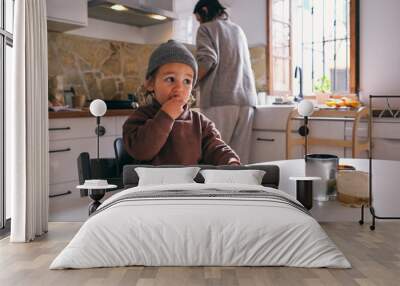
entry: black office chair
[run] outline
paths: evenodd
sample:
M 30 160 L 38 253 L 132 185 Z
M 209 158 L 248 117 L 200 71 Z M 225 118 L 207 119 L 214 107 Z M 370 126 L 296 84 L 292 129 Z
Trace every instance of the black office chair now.
M 123 166 L 127 164 L 138 164 L 139 162 L 140 161 L 136 160 L 129 155 L 125 149 L 123 139 L 120 137 L 115 139 L 114 144 L 115 157 L 117 162 L 117 170 L 118 174 L 122 177 Z
M 78 171 L 79 183 L 80 185 L 84 184 L 85 180 L 96 179 L 103 179 L 107 180 L 109 184 L 114 184 L 121 188 L 123 188 L 122 177 L 118 171 L 118 161 L 114 158 L 109 158 L 91 159 L 88 152 L 81 152 L 77 159 Z M 81 197 L 89 195 L 87 189 L 81 189 L 80 193 Z
M 127 164 L 139 164 L 141 161 L 136 160 L 129 155 L 126 151 L 124 147 L 123 139 L 121 137 L 114 139 L 114 146 L 115 158 L 100 158 L 99 160 L 90 158 L 89 153 L 85 152 L 81 152 L 77 160 L 78 168 L 79 184 L 83 185 L 85 180 L 94 179 L 107 179 L 109 184 L 114 184 L 118 186 L 118 188 L 123 188 L 122 177 L 123 166 Z M 81 196 L 87 196 L 88 194 L 87 190 L 81 190 Z

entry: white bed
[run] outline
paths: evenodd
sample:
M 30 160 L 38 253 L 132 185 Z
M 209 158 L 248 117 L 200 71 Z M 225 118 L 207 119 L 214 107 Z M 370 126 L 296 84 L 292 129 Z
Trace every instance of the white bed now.
M 109 198 L 99 207 L 98 212 L 87 220 L 72 240 L 51 264 L 49 269 L 108 267 L 135 265 L 158 266 L 276 266 L 350 268 L 350 264 L 316 221 L 304 211 L 277 198 L 281 196 L 296 202 L 293 198 L 281 191 L 261 186 L 230 184 L 201 184 L 194 183 L 157 186 L 142 186 L 125 190 Z M 271 200 L 260 197 L 212 196 L 195 197 L 179 195 L 172 197 L 121 199 L 142 194 L 147 191 L 162 192 L 175 190 L 194 192 L 217 192 L 248 191 L 263 191 L 273 194 Z

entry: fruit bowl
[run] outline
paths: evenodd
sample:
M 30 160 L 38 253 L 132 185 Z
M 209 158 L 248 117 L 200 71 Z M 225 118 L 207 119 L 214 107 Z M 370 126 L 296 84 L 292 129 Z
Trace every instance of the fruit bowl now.
M 350 108 L 357 108 L 361 106 L 361 104 L 358 100 L 346 97 L 344 97 L 340 99 L 329 99 L 324 102 L 325 105 L 332 108 L 341 108 L 345 107 Z

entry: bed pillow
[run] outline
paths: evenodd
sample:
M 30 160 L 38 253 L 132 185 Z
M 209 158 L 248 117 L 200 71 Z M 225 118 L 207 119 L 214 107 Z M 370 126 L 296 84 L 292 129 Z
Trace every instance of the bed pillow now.
M 262 180 L 266 172 L 262 170 L 203 170 L 199 172 L 204 178 L 206 184 L 209 183 L 230 183 L 241 184 L 258 185 L 262 185 Z
M 174 184 L 195 183 L 194 179 L 200 169 L 199 167 L 191 167 L 169 168 L 156 168 L 152 167 L 150 168 L 142 167 L 138 167 L 134 169 L 138 175 L 139 179 L 138 186 L 157 185 Z

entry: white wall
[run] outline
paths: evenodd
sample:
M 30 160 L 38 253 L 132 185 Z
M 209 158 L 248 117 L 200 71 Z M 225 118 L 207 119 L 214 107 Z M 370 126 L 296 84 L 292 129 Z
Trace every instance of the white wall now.
M 400 95 L 400 20 L 399 14 L 400 10 L 400 0 L 362 0 L 360 4 L 360 79 L 361 99 L 367 102 L 369 94 L 396 94 Z M 400 103 L 398 100 L 397 107 L 400 107 Z
M 174 11 L 178 16 L 178 20 L 175 20 L 173 24 L 173 39 L 188 44 L 195 44 L 197 30 L 199 25 L 193 14 L 193 9 L 198 0 L 174 0 Z
M 143 38 L 145 43 L 150 44 L 159 44 L 165 42 L 170 39 L 172 38 L 173 32 L 173 24 L 172 22 L 168 22 L 163 24 L 153 25 L 146 27 L 142 28 L 142 32 Z
M 227 7 L 227 11 L 230 16 L 231 20 L 241 26 L 245 33 L 250 47 L 266 45 L 266 0 L 249 0 L 245 1 L 241 0 L 220 0 L 221 4 Z M 175 8 L 175 12 L 179 14 L 180 21 L 174 25 L 174 38 L 185 42 L 194 44 L 197 30 L 198 24 L 193 15 L 193 9 L 198 0 L 175 0 L 174 6 Z M 189 24 L 192 25 L 192 33 L 185 31 L 185 29 Z
M 245 1 L 241 0 L 226 0 L 220 2 L 224 4 L 229 7 L 228 12 L 231 16 L 231 20 L 241 26 L 245 33 L 250 47 L 258 46 L 267 44 L 266 35 L 266 0 L 249 0 Z

